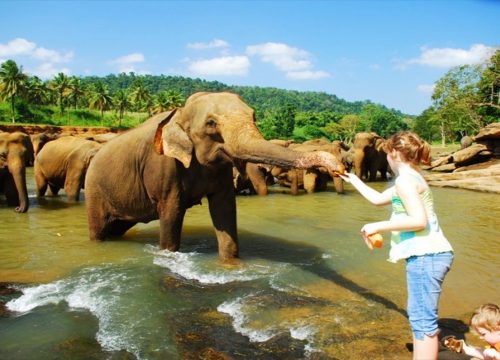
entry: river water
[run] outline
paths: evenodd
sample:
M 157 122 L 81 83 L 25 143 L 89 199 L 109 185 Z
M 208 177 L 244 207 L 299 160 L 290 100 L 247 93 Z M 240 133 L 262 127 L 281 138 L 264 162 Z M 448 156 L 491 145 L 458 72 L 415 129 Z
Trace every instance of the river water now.
M 387 263 L 388 243 L 380 250 L 368 251 L 358 232 L 364 223 L 386 219 L 391 209 L 373 207 L 347 184 L 345 196 L 332 191 L 308 195 L 290 196 L 286 190 L 272 187 L 268 197 L 237 197 L 241 264 L 232 267 L 218 262 L 216 241 L 206 202 L 189 210 L 185 219 L 180 253 L 161 252 L 158 247 L 158 221 L 137 225 L 120 240 L 97 243 L 88 240 L 85 203 L 67 204 L 64 195 L 40 201 L 31 195 L 29 213 L 17 214 L 0 199 L 0 283 L 14 284 L 0 291 L 0 301 L 4 303 L 4 315 L 0 317 L 0 359 L 185 359 L 214 358 L 253 359 L 402 359 L 412 357 L 405 345 L 412 340 L 405 313 L 406 290 L 404 263 Z M 456 189 L 433 188 L 437 212 L 443 229 L 455 249 L 456 259 L 445 282 L 440 307 L 440 318 L 446 323 L 467 322 L 473 308 L 484 302 L 499 302 L 500 195 Z M 34 194 L 33 169 L 27 169 L 30 194 Z M 388 183 L 374 183 L 375 189 L 384 190 Z

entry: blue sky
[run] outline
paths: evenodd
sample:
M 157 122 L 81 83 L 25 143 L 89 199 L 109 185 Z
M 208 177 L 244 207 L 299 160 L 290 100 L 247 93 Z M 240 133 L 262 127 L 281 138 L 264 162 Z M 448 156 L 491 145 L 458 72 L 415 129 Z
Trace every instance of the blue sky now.
M 453 66 L 478 63 L 489 57 L 494 49 L 500 47 L 500 1 L 431 0 L 425 1 L 331 1 L 325 0 L 227 1 L 15 1 L 1 0 L 0 5 L 0 62 L 14 58 L 27 73 L 47 79 L 62 71 L 70 75 L 103 75 L 133 71 L 140 74 L 175 75 L 219 81 L 231 85 L 261 86 L 304 91 L 323 91 L 349 101 L 368 100 L 417 116 L 431 104 L 432 86 Z

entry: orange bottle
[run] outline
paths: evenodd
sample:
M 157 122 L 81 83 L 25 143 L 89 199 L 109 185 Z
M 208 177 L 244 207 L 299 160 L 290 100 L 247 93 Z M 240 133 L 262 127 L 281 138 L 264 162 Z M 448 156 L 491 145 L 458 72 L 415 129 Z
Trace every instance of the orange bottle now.
M 376 233 L 369 235 L 368 238 L 371 242 L 374 248 L 382 248 L 383 244 L 383 238 L 381 234 L 379 233 Z

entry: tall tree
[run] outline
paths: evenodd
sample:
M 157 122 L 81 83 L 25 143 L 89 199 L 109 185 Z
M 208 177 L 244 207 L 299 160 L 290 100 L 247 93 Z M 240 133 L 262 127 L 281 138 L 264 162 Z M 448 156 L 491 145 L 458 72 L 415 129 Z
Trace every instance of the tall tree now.
M 15 103 L 16 97 L 20 95 L 24 89 L 25 83 L 29 77 L 22 72 L 22 66 L 18 67 L 15 61 L 11 60 L 8 60 L 1 64 L 0 71 L 0 96 L 4 99 L 10 100 L 11 110 L 11 115 L 12 123 L 15 123 Z
M 462 136 L 467 133 L 478 131 L 482 124 L 481 118 L 477 112 L 475 104 L 478 103 L 477 92 L 477 84 L 481 75 L 481 66 L 462 65 L 451 69 L 437 82 L 432 96 L 433 104 L 436 111 L 434 115 L 440 122 L 442 146 L 445 146 L 447 137 L 453 137 L 455 133 L 460 132 Z
M 64 93 L 68 100 L 68 102 L 73 104 L 75 111 L 77 108 L 79 99 L 85 95 L 85 88 L 80 78 L 74 76 L 69 79 L 67 88 L 66 89 Z
M 115 106 L 116 111 L 118 111 L 119 119 L 119 125 L 121 128 L 123 118 L 125 111 L 129 109 L 130 105 L 130 101 L 129 101 L 127 92 L 124 90 L 119 89 L 116 93 L 113 98 L 114 108 Z
M 93 109 L 98 109 L 101 113 L 101 125 L 103 125 L 103 119 L 104 111 L 110 109 L 113 104 L 113 100 L 109 92 L 107 85 L 100 81 L 99 81 L 94 84 L 93 90 L 91 90 L 89 102 L 89 107 Z
M 31 76 L 28 80 L 26 84 L 26 96 L 30 104 L 38 106 L 46 104 L 49 100 L 49 91 L 46 85 L 40 78 L 36 76 Z
M 145 85 L 142 79 L 137 79 L 132 86 L 131 92 L 130 93 L 129 98 L 131 102 L 134 106 L 136 110 L 141 110 L 145 108 L 149 113 L 149 108 L 144 104 L 151 103 L 152 96 L 150 92 Z
M 65 95 L 69 86 L 69 78 L 64 73 L 60 72 L 56 76 L 51 82 L 50 80 L 48 87 L 52 90 L 57 94 L 57 103 L 59 107 L 61 116 L 63 115 L 65 110 Z

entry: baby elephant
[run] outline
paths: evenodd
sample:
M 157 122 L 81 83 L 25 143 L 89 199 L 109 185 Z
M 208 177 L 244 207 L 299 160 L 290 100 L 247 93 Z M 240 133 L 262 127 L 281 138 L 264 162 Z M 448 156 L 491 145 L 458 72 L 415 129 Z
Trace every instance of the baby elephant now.
M 34 165 L 34 170 L 38 197 L 44 197 L 48 186 L 53 195 L 57 195 L 60 189 L 64 188 L 68 201 L 74 202 L 79 200 L 80 189 L 84 186 L 85 175 L 91 160 L 102 145 L 93 141 L 70 136 L 66 136 L 47 143 L 40 151 L 36 157 Z

